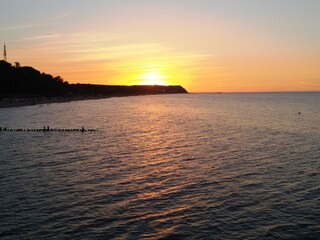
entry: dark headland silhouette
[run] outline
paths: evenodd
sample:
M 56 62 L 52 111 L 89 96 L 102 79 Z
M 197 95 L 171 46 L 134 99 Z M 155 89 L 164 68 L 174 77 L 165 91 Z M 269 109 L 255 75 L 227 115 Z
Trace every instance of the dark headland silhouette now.
M 7 102 L 10 106 L 9 102 L 23 102 L 33 101 L 33 105 L 37 103 L 76 100 L 96 98 L 101 98 L 121 96 L 149 95 L 154 94 L 165 94 L 188 93 L 183 87 L 179 86 L 138 85 L 133 86 L 111 85 L 81 84 L 70 84 L 64 80 L 59 76 L 54 77 L 49 74 L 43 73 L 29 66 L 15 66 L 5 61 L 0 61 L 0 102 Z M 31 103 L 27 103 L 24 105 L 28 105 Z

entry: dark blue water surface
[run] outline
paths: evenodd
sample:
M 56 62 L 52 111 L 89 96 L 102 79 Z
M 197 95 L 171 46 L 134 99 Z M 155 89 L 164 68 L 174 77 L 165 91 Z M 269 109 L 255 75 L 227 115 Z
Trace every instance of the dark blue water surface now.
M 320 93 L 254 93 L 248 94 L 201 94 L 146 96 L 107 99 L 0 109 L 0 126 L 11 128 L 41 128 L 46 125 L 55 128 L 94 128 L 100 131 L 87 133 L 75 132 L 0 132 L 0 239 L 320 239 Z

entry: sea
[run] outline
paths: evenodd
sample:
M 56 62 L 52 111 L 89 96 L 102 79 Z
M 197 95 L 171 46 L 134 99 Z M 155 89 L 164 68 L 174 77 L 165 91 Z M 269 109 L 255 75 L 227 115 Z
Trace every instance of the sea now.
M 0 127 L 19 129 L 38 129 L 48 126 L 52 129 L 96 129 L 96 132 L 66 131 L 12 132 L 0 131 L 0 239 L 163 239 L 320 239 L 320 93 L 223 93 L 219 94 L 180 94 L 124 97 L 48 104 L 0 109 Z

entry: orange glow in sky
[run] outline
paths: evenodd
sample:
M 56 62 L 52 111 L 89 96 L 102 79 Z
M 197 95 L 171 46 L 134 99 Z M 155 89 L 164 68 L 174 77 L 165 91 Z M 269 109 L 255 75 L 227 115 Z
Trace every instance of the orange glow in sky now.
M 28 0 L 19 2 L 19 9 L 13 1 L 2 1 L 1 8 L 6 10 L 0 16 L 0 42 L 6 42 L 8 62 L 20 62 L 22 66 L 31 66 L 41 71 L 55 76 L 59 76 L 71 83 L 114 84 L 134 85 L 138 84 L 165 85 L 181 85 L 191 92 L 305 91 L 320 91 L 320 26 L 320 1 L 316 0 L 301 1 L 283 0 L 256 1 L 186 0 L 182 1 L 162 0 L 119 1 L 115 0 L 102 1 L 96 0 L 89 1 L 85 0 L 51 1 Z
M 156 71 L 152 71 L 152 70 L 140 76 L 139 79 L 143 80 L 140 83 L 139 81 L 139 85 L 167 85 L 169 84 L 165 81 L 166 77 L 158 72 Z

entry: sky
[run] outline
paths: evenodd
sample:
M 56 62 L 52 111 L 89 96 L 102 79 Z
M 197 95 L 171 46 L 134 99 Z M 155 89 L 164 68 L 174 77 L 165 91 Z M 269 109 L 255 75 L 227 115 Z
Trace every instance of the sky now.
M 191 92 L 258 92 L 281 91 L 320 91 L 320 0 L 139 0 L 2 0 L 0 4 L 0 41 L 5 42 L 7 47 L 7 58 L 10 63 L 19 62 L 23 66 L 31 66 L 39 70 L 62 78 L 70 83 L 113 84 L 152 84 L 181 85 Z

